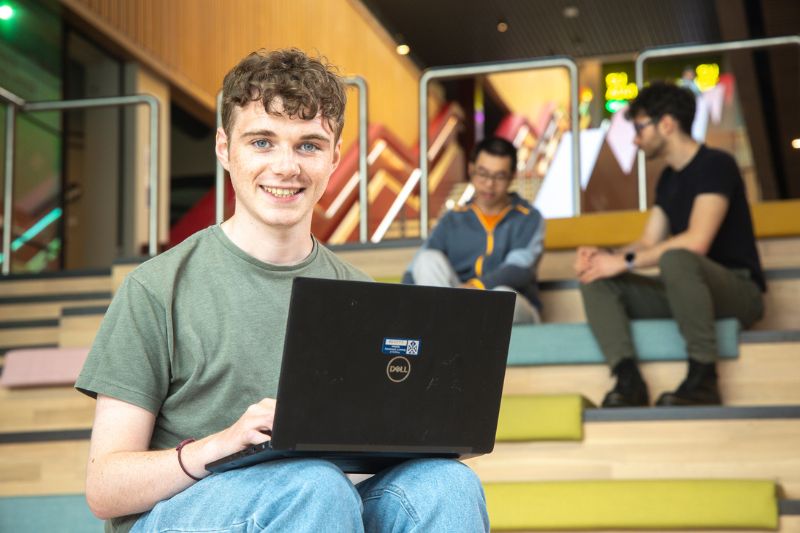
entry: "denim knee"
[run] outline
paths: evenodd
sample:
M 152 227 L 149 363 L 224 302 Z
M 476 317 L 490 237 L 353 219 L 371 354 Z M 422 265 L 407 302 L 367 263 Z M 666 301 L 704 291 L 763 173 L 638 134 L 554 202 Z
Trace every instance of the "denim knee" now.
M 305 459 L 301 460 L 295 460 L 298 464 L 294 478 L 290 481 L 299 501 L 337 502 L 337 505 L 350 505 L 358 508 L 360 513 L 361 500 L 353 484 L 338 467 L 328 461 L 315 459 Z

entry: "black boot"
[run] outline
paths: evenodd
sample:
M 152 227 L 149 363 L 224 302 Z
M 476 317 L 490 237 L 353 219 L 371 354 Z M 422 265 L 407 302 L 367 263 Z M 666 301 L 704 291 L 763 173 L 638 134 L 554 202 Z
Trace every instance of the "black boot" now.
M 616 365 L 612 371 L 617 377 L 617 382 L 615 386 L 605 397 L 602 403 L 602 407 L 635 407 L 648 405 L 649 397 L 647 386 L 643 380 L 634 359 L 626 358 Z
M 690 358 L 687 377 L 674 392 L 668 392 L 661 395 L 656 404 L 662 406 L 720 405 L 721 402 L 718 386 L 718 380 L 715 363 L 700 363 Z

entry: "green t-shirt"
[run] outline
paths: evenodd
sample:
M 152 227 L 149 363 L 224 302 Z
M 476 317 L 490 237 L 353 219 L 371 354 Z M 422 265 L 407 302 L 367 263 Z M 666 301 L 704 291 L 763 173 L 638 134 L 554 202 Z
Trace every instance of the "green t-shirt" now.
M 367 275 L 342 261 L 326 248 L 315 241 L 311 254 L 298 265 L 278 266 L 264 263 L 248 255 L 229 240 L 219 226 L 212 226 L 194 235 L 176 247 L 142 264 L 127 276 L 110 305 L 76 385 L 78 390 L 94 397 L 103 394 L 146 409 L 157 416 L 149 448 L 156 450 L 174 447 L 185 438 L 201 438 L 230 426 L 242 415 L 248 406 L 264 398 L 276 396 L 292 280 L 300 276 L 321 278 L 371 281 Z M 113 520 L 112 530 L 127 531 L 137 517 Z

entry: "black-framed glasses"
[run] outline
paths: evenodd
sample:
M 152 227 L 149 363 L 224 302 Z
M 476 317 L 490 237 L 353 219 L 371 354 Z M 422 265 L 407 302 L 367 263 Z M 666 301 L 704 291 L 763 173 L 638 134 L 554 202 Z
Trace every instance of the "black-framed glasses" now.
M 493 174 L 489 172 L 485 169 L 478 167 L 472 173 L 472 178 L 478 178 L 484 181 L 503 182 L 510 181 L 512 177 L 510 173 L 502 171 Z
M 643 130 L 649 126 L 654 124 L 657 122 L 653 119 L 646 120 L 648 121 L 642 122 L 632 121 L 635 132 L 637 136 L 640 135 Z

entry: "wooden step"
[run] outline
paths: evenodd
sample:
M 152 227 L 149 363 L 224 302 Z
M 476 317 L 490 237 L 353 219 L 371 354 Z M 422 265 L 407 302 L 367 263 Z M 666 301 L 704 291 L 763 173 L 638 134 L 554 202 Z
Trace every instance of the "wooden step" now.
M 75 440 L 0 444 L 0 496 L 21 496 L 55 494 L 71 494 L 85 492 L 86 463 L 88 459 L 89 439 Z
M 786 404 L 800 405 L 800 342 L 746 343 L 741 345 L 741 353 L 739 359 L 722 361 L 718 365 L 720 388 L 724 403 L 728 405 L 763 405 Z M 549 366 L 509 367 L 506 372 L 504 394 L 552 394 L 573 393 L 583 395 L 596 405 L 600 404 L 606 392 L 613 387 L 614 382 L 606 365 L 555 365 Z M 674 390 L 685 376 L 687 364 L 683 362 L 650 362 L 639 365 L 649 387 L 652 402 L 663 392 Z
M 102 292 L 107 293 L 111 291 L 111 269 L 105 269 L 96 271 L 51 273 L 34 275 L 13 275 L 5 277 L 0 277 L 0 294 L 5 298 L 37 295 L 95 293 Z
M 496 443 L 493 453 L 465 461 L 476 471 L 483 482 L 567 480 L 670 479 L 774 479 L 781 485 L 781 498 L 800 499 L 800 458 L 796 452 L 800 447 L 800 420 L 794 407 L 794 418 L 763 419 L 755 418 L 680 420 L 612 421 L 585 422 L 583 442 L 538 442 Z
M 58 331 L 58 346 L 65 348 L 80 347 L 91 347 L 107 309 L 107 306 L 97 306 L 95 307 L 80 307 L 65 309 L 62 314 Z
M 105 306 L 110 305 L 111 293 L 87 293 L 85 298 L 81 295 L 54 295 L 65 297 L 60 301 L 44 297 L 33 301 L 29 298 L 0 299 L 0 323 L 10 321 L 50 319 L 58 319 L 63 309 L 74 307 L 91 306 Z
M 49 387 L 14 389 L 0 387 L 0 434 L 71 429 L 88 429 L 92 425 L 95 407 L 95 400 L 77 391 L 72 386 L 67 387 Z
M 4 323 L 0 330 L 0 351 L 4 352 L 9 349 L 25 347 L 42 346 L 51 346 L 56 344 L 58 340 L 59 324 L 59 320 L 44 319 L 46 320 L 32 320 L 8 322 Z

